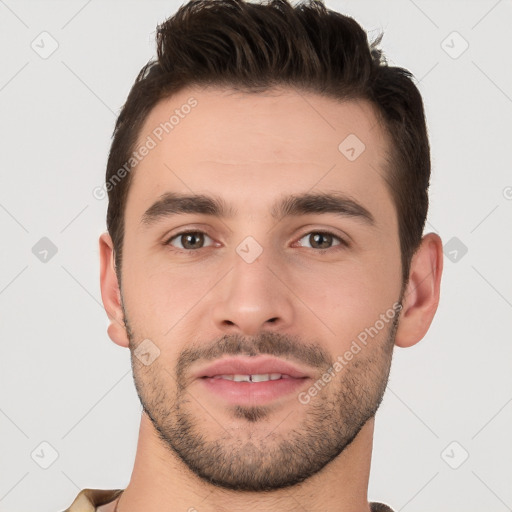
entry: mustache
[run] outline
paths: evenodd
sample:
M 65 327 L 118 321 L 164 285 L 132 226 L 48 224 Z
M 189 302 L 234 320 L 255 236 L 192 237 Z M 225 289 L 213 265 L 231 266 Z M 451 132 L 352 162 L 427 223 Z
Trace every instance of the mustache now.
M 176 365 L 176 373 L 178 382 L 183 382 L 183 377 L 192 364 L 198 361 L 210 361 L 218 359 L 225 355 L 244 355 L 249 356 L 268 355 L 276 357 L 283 357 L 308 366 L 320 368 L 329 368 L 334 362 L 327 351 L 317 344 L 305 343 L 297 336 L 286 335 L 279 333 L 264 332 L 256 337 L 248 338 L 241 335 L 225 335 L 216 341 L 202 346 L 198 345 L 186 348 L 180 353 Z

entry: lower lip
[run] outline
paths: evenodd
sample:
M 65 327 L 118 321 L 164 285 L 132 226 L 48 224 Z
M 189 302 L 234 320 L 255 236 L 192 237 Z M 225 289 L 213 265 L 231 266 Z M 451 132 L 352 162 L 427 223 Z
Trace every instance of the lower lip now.
M 289 378 L 259 382 L 237 382 L 220 378 L 200 378 L 199 381 L 210 391 L 231 404 L 244 405 L 261 405 L 298 391 L 302 388 L 306 386 L 306 382 L 309 382 L 310 378 Z

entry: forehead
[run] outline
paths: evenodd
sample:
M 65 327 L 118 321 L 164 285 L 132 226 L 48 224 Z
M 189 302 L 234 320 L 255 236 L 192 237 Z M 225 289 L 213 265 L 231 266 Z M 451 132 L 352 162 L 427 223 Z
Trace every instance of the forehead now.
M 228 203 L 238 203 L 237 211 L 255 212 L 287 192 L 291 194 L 309 191 L 339 191 L 360 199 L 376 217 L 392 215 L 393 205 L 384 181 L 387 140 L 371 106 L 365 101 L 341 101 L 291 89 L 276 89 L 263 93 L 242 93 L 227 89 L 186 88 L 158 103 L 149 114 L 140 132 L 136 149 L 145 145 L 150 148 L 134 169 L 126 211 L 136 210 L 139 215 L 164 192 L 207 193 L 224 197 Z

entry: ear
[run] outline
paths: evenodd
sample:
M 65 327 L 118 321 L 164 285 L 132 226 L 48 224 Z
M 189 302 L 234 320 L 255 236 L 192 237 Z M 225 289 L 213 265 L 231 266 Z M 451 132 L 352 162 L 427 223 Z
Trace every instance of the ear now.
M 104 307 L 110 322 L 107 332 L 112 341 L 118 345 L 124 347 L 129 347 L 129 340 L 124 323 L 124 317 L 121 305 L 121 295 L 118 281 L 115 269 L 115 265 L 113 243 L 110 235 L 106 232 L 99 237 L 100 269 L 100 283 L 102 299 Z
M 409 281 L 402 302 L 403 306 L 395 339 L 395 345 L 402 347 L 409 347 L 417 343 L 424 337 L 430 326 L 439 304 L 440 284 L 443 266 L 443 245 L 440 237 L 434 233 L 429 233 L 423 237 L 420 246 L 412 258 L 409 276 Z

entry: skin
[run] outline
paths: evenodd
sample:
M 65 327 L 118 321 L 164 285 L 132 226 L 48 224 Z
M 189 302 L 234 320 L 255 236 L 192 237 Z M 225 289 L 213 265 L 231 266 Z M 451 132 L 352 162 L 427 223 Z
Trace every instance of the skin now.
M 384 160 L 390 144 L 370 105 L 363 101 L 338 102 L 315 94 L 282 89 L 262 94 L 246 94 L 220 89 L 189 88 L 159 103 L 149 114 L 138 140 L 142 141 L 193 95 L 199 104 L 137 165 L 126 205 L 121 291 L 115 270 L 112 241 L 107 232 L 100 236 L 101 294 L 110 322 L 108 334 L 116 344 L 130 349 L 137 392 L 143 404 L 137 453 L 131 479 L 119 502 L 119 512 L 134 510 L 157 511 L 294 511 L 301 505 L 306 511 L 369 511 L 367 496 L 375 413 L 385 388 L 394 346 L 409 347 L 423 339 L 438 307 L 443 260 L 441 239 L 434 233 L 426 234 L 413 258 L 407 288 L 402 289 L 397 213 L 383 178 Z M 371 326 L 402 297 L 403 309 L 307 404 L 300 403 L 295 392 L 258 409 L 235 408 L 209 392 L 191 375 L 202 360 L 193 358 L 178 376 L 176 366 L 191 346 L 202 356 L 211 348 L 219 358 L 225 350 L 244 347 L 277 355 L 284 346 L 291 346 L 290 359 L 320 378 L 330 362 L 346 352 L 361 331 Z M 345 192 L 371 212 L 377 222 L 373 227 L 356 218 L 323 213 L 275 220 L 270 215 L 271 205 L 283 195 L 324 191 Z M 141 225 L 141 217 L 163 192 L 216 194 L 237 211 L 231 220 L 190 213 L 164 219 L 148 228 Z M 200 230 L 207 232 L 202 250 L 178 253 L 188 240 L 174 237 L 174 247 L 165 244 L 175 232 Z M 367 147 L 355 161 L 349 161 L 337 147 L 350 134 L 355 134 Z M 144 366 L 132 352 L 143 339 L 149 339 L 161 352 L 150 366 Z M 252 236 L 264 250 L 254 262 L 248 264 L 235 250 L 247 236 Z M 330 248 L 321 254 L 309 235 L 328 230 L 351 244 L 340 247 L 334 237 Z M 305 465 L 303 456 L 310 455 L 314 472 L 295 484 L 280 487 L 279 478 L 292 480 Z M 243 469 L 247 469 L 244 485 L 274 482 L 274 490 L 231 489 Z M 299 349 L 310 345 L 326 357 L 315 363 Z M 177 434 L 184 425 L 178 418 L 185 419 L 192 434 L 179 445 Z M 285 462 L 281 448 L 291 445 L 303 452 Z M 103 512 L 113 510 L 114 503 L 99 509 Z M 219 478 L 214 485 L 206 479 Z

